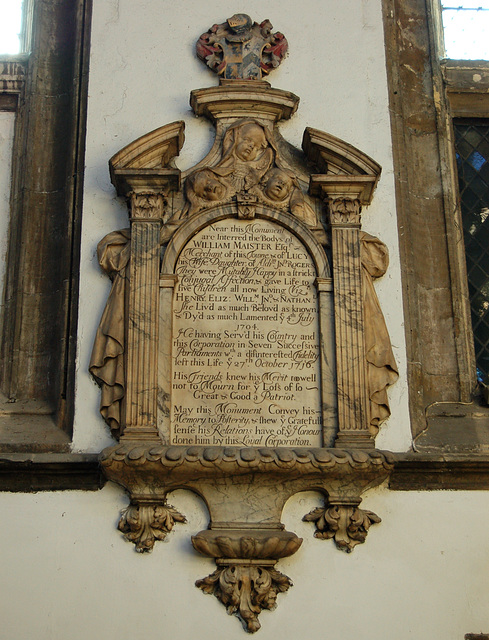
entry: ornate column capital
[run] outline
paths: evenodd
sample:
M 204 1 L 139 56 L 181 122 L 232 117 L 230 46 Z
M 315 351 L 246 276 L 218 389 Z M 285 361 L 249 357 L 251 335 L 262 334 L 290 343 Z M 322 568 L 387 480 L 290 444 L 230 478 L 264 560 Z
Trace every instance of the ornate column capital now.
M 327 197 L 325 200 L 328 206 L 329 218 L 332 227 L 336 226 L 361 227 L 361 203 L 359 199 L 342 195 L 338 197 Z
M 128 195 L 130 211 L 130 218 L 131 222 L 162 222 L 163 217 L 167 204 L 167 200 L 166 195 L 161 191 L 157 191 L 149 188 L 144 190 L 131 191 Z

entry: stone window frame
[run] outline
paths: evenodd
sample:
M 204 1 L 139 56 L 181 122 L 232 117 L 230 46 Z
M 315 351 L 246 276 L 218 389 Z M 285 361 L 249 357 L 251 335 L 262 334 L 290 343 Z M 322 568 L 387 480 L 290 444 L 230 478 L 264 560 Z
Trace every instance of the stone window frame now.
M 413 438 L 413 460 L 427 456 L 487 455 L 489 451 L 489 410 L 477 401 L 478 392 L 469 303 L 452 120 L 454 116 L 484 114 L 487 118 L 487 85 L 467 82 L 467 74 L 477 68 L 484 79 L 487 75 L 487 63 L 463 63 L 441 59 L 444 51 L 440 0 L 383 0 L 387 69 L 393 143 L 394 167 L 406 334 L 410 419 Z
M 76 0 L 72 2 L 28 0 L 24 4 L 22 43 L 23 54 L 0 57 L 0 110 L 15 112 L 9 227 L 4 303 L 0 330 L 0 452 L 68 452 L 71 440 L 74 404 L 74 382 L 80 238 L 88 71 L 89 35 L 92 0 Z

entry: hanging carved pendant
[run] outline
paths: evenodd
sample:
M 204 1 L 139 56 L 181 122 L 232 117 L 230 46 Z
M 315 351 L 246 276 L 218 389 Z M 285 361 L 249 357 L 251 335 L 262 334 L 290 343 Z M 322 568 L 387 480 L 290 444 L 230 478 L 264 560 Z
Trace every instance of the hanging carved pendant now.
M 226 565 L 224 560 L 217 563 L 222 565 L 217 570 L 206 578 L 196 581 L 196 586 L 205 592 L 216 596 L 226 607 L 228 614 L 236 614 L 243 620 L 246 630 L 252 633 L 260 629 L 261 625 L 258 619 L 258 615 L 263 609 L 273 610 L 276 606 L 277 594 L 288 590 L 292 583 L 288 577 L 273 568 L 274 561 L 271 565 L 233 564 Z
M 132 503 L 124 510 L 119 521 L 118 528 L 129 542 L 133 542 L 136 546 L 136 551 L 141 552 L 151 552 L 156 541 L 164 540 L 173 527 L 175 522 L 186 523 L 186 518 L 170 505 L 166 504 L 158 504 L 153 501 L 146 504 L 142 502 L 138 504 Z
M 373 512 L 361 509 L 357 506 L 339 505 L 333 505 L 314 509 L 308 514 L 304 516 L 303 520 L 316 523 L 316 528 L 315 537 L 321 539 L 329 539 L 334 538 L 337 548 L 350 553 L 356 545 L 365 542 L 370 526 L 376 523 L 380 523 L 381 519 Z

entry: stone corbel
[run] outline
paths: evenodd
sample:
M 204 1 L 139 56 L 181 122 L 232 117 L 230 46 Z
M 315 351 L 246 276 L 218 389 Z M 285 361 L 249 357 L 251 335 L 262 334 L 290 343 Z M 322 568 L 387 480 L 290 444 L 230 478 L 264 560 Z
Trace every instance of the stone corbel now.
M 282 510 L 287 500 L 298 491 L 315 490 L 325 494 L 326 506 L 307 514 L 304 519 L 316 523 L 316 536 L 324 539 L 333 538 L 339 548 L 349 551 L 356 545 L 364 541 L 371 523 L 381 521 L 375 514 L 360 509 L 361 496 L 366 490 L 383 482 L 392 471 L 394 460 L 390 453 L 376 451 L 344 451 L 336 449 L 239 448 L 229 447 L 168 446 L 125 440 L 118 445 L 104 451 L 101 460 L 106 477 L 122 486 L 131 494 L 131 504 L 122 517 L 119 528 L 139 551 L 150 551 L 156 541 L 164 538 L 176 522 L 185 522 L 185 517 L 165 502 L 167 494 L 176 489 L 189 489 L 203 498 L 210 514 L 209 527 L 192 537 L 193 548 L 216 561 L 217 569 L 212 574 L 197 581 L 196 585 L 206 593 L 215 595 L 226 607 L 228 611 L 239 616 L 250 633 L 260 628 L 258 616 L 263 609 L 274 609 L 278 593 L 286 591 L 292 584 L 289 578 L 274 568 L 281 558 L 293 555 L 303 542 L 295 533 L 285 530 L 281 520 Z
M 156 540 L 164 540 L 176 522 L 186 523 L 186 518 L 172 506 L 168 504 L 165 499 L 159 501 L 153 498 L 149 499 L 133 497 L 129 506 L 122 512 L 118 527 L 128 541 L 135 544 L 136 551 L 141 552 L 152 551 Z
M 322 507 L 315 508 L 302 519 L 307 522 L 313 522 L 316 526 L 315 537 L 319 539 L 334 539 L 337 548 L 349 553 L 353 550 L 355 546 L 365 542 L 370 525 L 381 522 L 381 518 L 371 511 L 358 508 L 359 501 L 353 500 L 345 502 L 341 499 L 330 496 L 326 504 Z

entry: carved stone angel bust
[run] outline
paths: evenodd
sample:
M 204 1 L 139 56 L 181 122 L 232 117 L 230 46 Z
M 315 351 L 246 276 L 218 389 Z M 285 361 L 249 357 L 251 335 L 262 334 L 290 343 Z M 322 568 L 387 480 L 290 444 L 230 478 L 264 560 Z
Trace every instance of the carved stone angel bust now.
M 229 199 L 233 194 L 233 187 L 226 179 L 207 167 L 203 169 L 196 171 L 188 176 L 185 185 L 185 195 L 188 202 L 186 210 L 190 216 L 199 211 L 211 205 L 222 203 Z
M 224 136 L 222 146 L 222 159 L 214 170 L 217 174 L 227 177 L 232 184 L 236 192 L 247 191 L 259 183 L 262 177 L 272 165 L 276 155 L 276 151 L 270 133 L 256 121 L 247 119 L 235 123 L 229 127 Z

